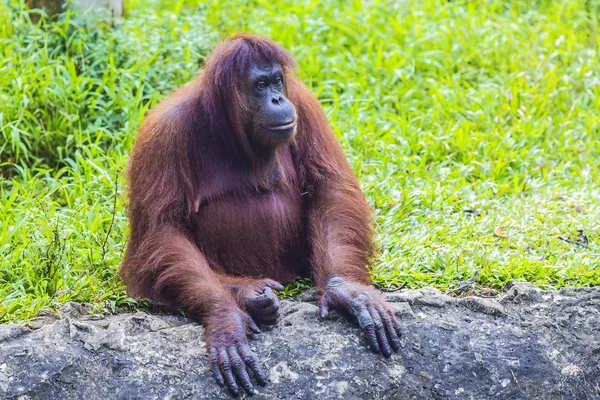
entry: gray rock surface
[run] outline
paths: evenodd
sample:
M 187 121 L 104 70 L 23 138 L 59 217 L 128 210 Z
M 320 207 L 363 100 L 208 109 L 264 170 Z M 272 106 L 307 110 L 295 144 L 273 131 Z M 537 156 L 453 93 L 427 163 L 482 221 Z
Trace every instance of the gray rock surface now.
M 268 370 L 271 383 L 253 397 L 262 399 L 600 399 L 600 289 L 566 289 L 556 292 L 544 292 L 526 283 L 512 284 L 499 298 L 452 298 L 430 288 L 403 291 L 386 295 L 400 317 L 404 331 L 401 350 L 389 359 L 370 353 L 359 328 L 333 313 L 328 320 L 320 320 L 312 292 L 303 293 L 297 301 L 283 301 L 283 316 L 278 326 L 253 338 L 251 344 Z M 70 303 L 63 310 L 64 319 L 46 323 L 34 330 L 18 325 L 0 325 L 0 398 L 31 399 L 172 399 L 228 398 L 227 392 L 215 384 L 208 369 L 202 328 L 182 317 L 169 315 L 127 314 L 99 318 L 88 316 L 85 306 Z

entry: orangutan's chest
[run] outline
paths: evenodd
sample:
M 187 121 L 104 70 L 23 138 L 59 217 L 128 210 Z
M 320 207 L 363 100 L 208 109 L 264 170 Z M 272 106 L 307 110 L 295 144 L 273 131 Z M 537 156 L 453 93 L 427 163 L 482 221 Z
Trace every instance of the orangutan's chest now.
M 197 214 L 196 233 L 197 242 L 204 251 L 213 252 L 219 252 L 225 249 L 232 252 L 241 247 L 248 247 L 249 251 L 257 251 L 266 246 L 286 247 L 286 245 L 296 240 L 302 231 L 303 219 L 303 208 L 301 196 L 278 190 L 253 193 L 249 195 L 239 196 L 233 195 L 201 205 Z

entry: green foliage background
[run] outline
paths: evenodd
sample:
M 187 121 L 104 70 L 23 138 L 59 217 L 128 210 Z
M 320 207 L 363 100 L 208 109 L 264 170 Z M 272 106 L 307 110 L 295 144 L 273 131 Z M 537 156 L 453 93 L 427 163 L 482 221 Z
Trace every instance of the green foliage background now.
M 273 0 L 153 1 L 131 0 L 126 3 L 127 16 L 112 29 L 103 18 L 65 13 L 50 24 L 31 24 L 21 1 L 0 0 L 0 217 L 0 322 L 29 319 L 68 300 L 91 302 L 102 310 L 140 306 L 127 296 L 115 276 L 127 240 L 123 171 L 136 129 L 147 111 L 173 89 L 193 79 L 217 41 L 241 30 L 268 35 L 290 50 L 297 58 L 299 75 L 318 96 L 375 211 L 379 252 L 372 271 L 377 284 L 388 287 L 433 285 L 448 291 L 480 269 L 479 284 L 498 289 L 511 279 L 526 280 L 545 288 L 600 284 L 600 184 L 600 88 L 599 31 L 600 1 L 408 1 L 293 1 Z M 585 248 L 559 238 L 582 242 L 581 229 L 589 242 Z M 304 288 L 305 281 L 289 286 L 288 294 Z

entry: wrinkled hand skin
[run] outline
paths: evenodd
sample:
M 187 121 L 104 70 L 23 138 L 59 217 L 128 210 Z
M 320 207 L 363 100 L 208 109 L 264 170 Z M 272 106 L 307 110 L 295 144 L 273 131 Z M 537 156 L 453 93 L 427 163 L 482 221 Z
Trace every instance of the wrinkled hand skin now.
M 250 316 L 236 307 L 221 307 L 213 317 L 214 322 L 209 321 L 206 325 L 206 339 L 209 350 L 209 361 L 211 370 L 218 384 L 222 387 L 226 384 L 234 396 L 238 396 L 242 392 L 240 385 L 248 395 L 254 394 L 254 387 L 249 375 L 250 370 L 258 383 L 264 387 L 267 382 L 267 377 L 256 355 L 249 347 L 246 333 L 248 329 L 256 333 L 260 333 L 260 329 L 256 325 Z
M 233 290 L 236 300 L 241 308 L 245 309 L 255 322 L 261 325 L 275 325 L 280 315 L 278 298 L 273 290 L 282 290 L 284 287 L 276 281 L 268 279 L 261 279 L 246 285 L 237 285 Z
M 386 357 L 390 357 L 393 351 L 397 351 L 400 347 L 400 325 L 395 316 L 394 312 L 377 291 L 368 286 L 347 281 L 339 277 L 333 277 L 328 282 L 320 302 L 320 314 L 323 319 L 328 315 L 330 309 L 334 309 L 351 315 L 357 319 L 360 326 L 363 330 L 370 348 L 375 354 L 380 352 Z

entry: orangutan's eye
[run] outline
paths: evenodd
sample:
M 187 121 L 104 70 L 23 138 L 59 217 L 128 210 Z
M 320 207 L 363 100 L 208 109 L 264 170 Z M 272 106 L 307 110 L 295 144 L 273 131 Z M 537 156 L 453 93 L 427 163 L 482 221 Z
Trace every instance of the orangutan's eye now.
M 265 90 L 267 87 L 267 85 L 265 81 L 259 81 L 256 85 L 257 89 L 261 90 Z

